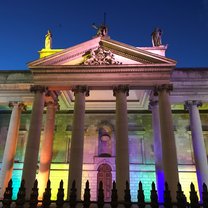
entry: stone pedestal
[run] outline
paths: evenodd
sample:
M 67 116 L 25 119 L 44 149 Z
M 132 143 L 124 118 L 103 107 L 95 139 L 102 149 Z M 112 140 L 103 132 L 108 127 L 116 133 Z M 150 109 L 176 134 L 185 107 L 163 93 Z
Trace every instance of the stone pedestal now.
M 119 85 L 118 87 L 114 87 L 113 91 L 116 98 L 116 182 L 118 193 L 118 200 L 124 200 L 124 193 L 126 182 L 126 181 L 130 182 L 129 179 L 129 155 L 128 134 L 128 124 L 127 105 L 127 101 L 126 97 L 128 96 L 129 87 L 125 85 Z
M 9 105 L 9 106 L 13 108 L 10 120 L 9 127 L 7 135 L 6 143 L 2 162 L 2 166 L 0 176 L 0 198 L 2 198 L 9 181 L 11 179 L 12 175 L 13 167 L 15 156 L 18 138 L 19 128 L 20 122 L 21 112 L 24 108 L 25 111 L 25 107 L 23 103 L 14 102 L 10 102 Z
M 45 126 L 43 138 L 42 143 L 42 147 L 40 153 L 40 165 L 38 177 L 39 189 L 39 195 L 41 199 L 47 185 L 47 182 L 49 178 L 51 161 L 52 160 L 53 146 L 54 131 L 55 123 L 55 113 L 57 109 L 58 104 L 56 102 L 48 101 L 50 102 L 46 102 L 47 109 L 46 116 Z
M 163 202 L 164 200 L 164 186 L 165 182 L 164 177 L 164 173 L 162 157 L 162 149 L 161 138 L 160 125 L 159 110 L 158 101 L 153 101 L 151 100 L 149 104 L 149 109 L 151 110 L 152 114 L 152 119 L 153 135 L 154 153 L 155 161 L 155 165 L 156 179 L 158 196 L 159 202 Z
M 208 184 L 208 170 L 207 157 L 204 140 L 203 136 L 202 127 L 201 121 L 199 113 L 198 106 L 202 105 L 203 104 L 199 101 L 187 101 L 185 104 L 186 108 L 189 110 L 190 122 L 191 131 L 192 137 L 192 141 L 194 154 L 196 169 L 198 183 L 201 201 L 202 199 L 203 184 L 204 182 L 207 186 Z
M 29 196 L 30 191 L 31 192 L 34 182 L 36 178 L 36 172 L 38 169 L 38 157 L 40 141 L 42 122 L 42 118 L 44 106 L 44 100 L 46 88 L 43 86 L 32 86 L 30 91 L 35 93 L 31 117 L 27 143 L 26 147 L 24 163 L 23 168 L 22 179 L 26 180 L 25 181 L 25 186 L 27 191 L 26 197 L 28 200 Z
M 158 94 L 159 106 L 160 123 L 161 129 L 162 154 L 163 156 L 163 166 L 164 170 L 165 180 L 168 183 L 172 198 L 173 201 L 176 201 L 176 198 L 177 184 L 179 181 L 178 171 L 177 158 L 176 146 L 175 141 L 173 125 L 171 109 L 171 107 L 169 99 L 169 91 L 172 90 L 172 85 L 167 85 L 165 84 L 160 86 L 156 89 Z
M 69 199 L 70 190 L 74 179 L 76 181 L 77 195 L 77 199 L 80 200 L 81 198 L 82 177 L 83 154 L 84 138 L 84 128 L 85 108 L 85 96 L 88 96 L 89 94 L 88 88 L 85 86 L 77 86 L 71 90 L 75 91 L 74 92 L 75 98 L 74 108 L 74 112 L 72 128 L 72 133 L 71 144 L 70 157 L 69 174 L 68 189 L 68 193 L 67 195 Z

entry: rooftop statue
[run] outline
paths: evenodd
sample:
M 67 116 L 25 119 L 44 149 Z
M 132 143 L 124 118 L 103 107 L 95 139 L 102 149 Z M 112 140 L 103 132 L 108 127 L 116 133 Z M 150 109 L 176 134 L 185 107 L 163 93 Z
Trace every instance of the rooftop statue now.
M 152 37 L 152 43 L 153 47 L 156 47 L 162 45 L 161 36 L 162 38 L 162 30 L 159 28 L 155 28 L 151 35 Z
M 52 35 L 49 29 L 47 33 L 45 36 L 45 49 L 51 49 L 52 47 Z
M 96 36 L 103 37 L 103 36 L 107 36 L 108 32 L 108 29 L 106 25 L 104 24 L 99 25 L 101 26 L 97 26 L 93 23 L 92 25 L 94 29 L 95 28 L 97 31 L 97 32 Z
M 102 24 L 98 26 L 97 27 L 95 23 L 92 24 L 92 27 L 97 30 L 97 32 L 96 36 L 99 37 L 104 37 L 108 36 L 108 27 L 106 25 L 106 14 L 104 11 L 104 19 Z
M 108 30 L 106 26 L 102 24 L 103 25 L 100 25 L 97 32 L 97 36 L 106 36 L 108 31 Z

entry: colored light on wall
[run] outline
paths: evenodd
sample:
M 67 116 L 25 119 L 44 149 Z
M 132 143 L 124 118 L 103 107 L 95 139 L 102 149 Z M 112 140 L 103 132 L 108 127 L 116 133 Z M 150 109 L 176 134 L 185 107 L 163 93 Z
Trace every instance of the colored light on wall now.
M 145 197 L 145 201 L 150 201 L 150 195 L 151 185 L 154 180 L 155 183 L 155 172 L 148 171 L 150 172 L 145 171 L 143 172 L 130 172 L 130 181 L 131 197 L 132 201 L 137 201 L 137 194 L 139 185 L 139 181 L 143 182 L 142 183 Z
M 143 182 L 142 183 L 145 197 L 145 201 L 150 201 L 150 195 L 151 185 L 154 180 L 154 182 L 156 181 L 155 172 L 150 170 L 148 171 L 131 171 L 130 174 L 130 182 L 131 195 L 132 201 L 137 201 L 137 194 L 139 181 Z M 52 192 L 51 193 L 51 198 L 52 200 L 56 200 L 59 186 L 61 180 L 63 180 L 64 184 L 64 188 L 65 200 L 67 196 L 68 176 L 68 164 L 52 164 L 50 173 L 51 187 Z M 190 201 L 189 196 L 190 198 L 190 183 L 192 182 L 194 185 L 197 192 L 198 192 L 198 188 L 197 179 L 196 173 L 192 171 L 182 171 L 180 172 L 179 173 L 179 179 L 183 190 L 185 195 L 186 195 L 187 201 Z M 21 169 L 14 169 L 12 178 L 13 182 L 13 199 L 17 199 L 17 195 L 20 185 L 21 181 L 22 171 Z M 85 180 L 86 182 L 87 178 L 95 178 L 92 180 L 97 180 L 96 177 L 96 172 L 93 172 L 93 176 L 89 171 L 84 171 L 83 174 L 83 185 L 82 187 L 84 191 Z M 90 184 L 92 200 L 96 200 L 96 190 L 97 184 L 90 180 Z M 144 167 L 148 169 L 148 165 Z M 158 185 L 161 186 L 165 186 L 162 184 Z M 39 183 L 39 189 L 40 187 L 40 181 Z M 114 176 L 113 179 L 114 181 Z
M 56 200 L 59 186 L 61 180 L 63 180 L 64 184 L 64 188 L 65 200 L 67 196 L 68 177 L 68 164 L 52 164 L 51 167 L 50 175 L 51 185 L 51 198 L 52 200 Z M 23 170 L 19 170 L 15 169 L 13 172 L 12 178 L 13 184 L 13 194 L 12 199 L 14 199 L 14 201 L 17 197 L 17 194 L 21 183 L 22 171 Z M 41 187 L 41 183 L 42 182 L 38 181 L 38 188 L 41 189 L 45 190 L 45 187 Z M 37 178 L 38 180 L 38 176 L 37 174 Z
M 13 184 L 12 182 L 13 188 L 13 194 L 12 198 L 13 200 L 17 198 L 17 196 L 21 182 L 22 172 L 22 170 L 14 170 L 13 172 L 12 179 Z
M 179 178 L 182 188 L 183 191 L 187 199 L 187 201 L 190 201 L 190 186 L 191 182 L 193 183 L 198 194 L 198 198 L 199 197 L 198 186 L 196 173 L 194 172 L 179 172 Z
M 157 187 L 161 187 L 159 188 L 157 188 L 158 197 L 158 201 L 160 202 L 164 202 L 164 183 L 165 185 L 164 172 L 162 171 L 157 171 L 156 174 L 156 181 Z
M 50 175 L 51 185 L 51 190 L 52 190 L 51 194 L 51 198 L 52 200 L 56 200 L 57 196 L 58 189 L 60 184 L 60 181 L 63 180 L 64 190 L 65 199 L 67 198 L 67 194 L 68 180 L 68 171 L 69 165 L 67 164 L 52 164 L 51 167 Z

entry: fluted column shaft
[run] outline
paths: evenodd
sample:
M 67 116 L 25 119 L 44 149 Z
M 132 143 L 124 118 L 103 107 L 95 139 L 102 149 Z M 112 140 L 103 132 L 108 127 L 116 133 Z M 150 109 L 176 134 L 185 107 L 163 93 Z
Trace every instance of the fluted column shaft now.
M 47 102 L 46 103 L 47 108 L 45 125 L 43 140 L 42 141 L 42 147 L 40 153 L 40 164 L 38 177 L 39 187 L 39 194 L 40 198 L 42 197 L 46 187 L 50 172 L 50 167 L 52 158 L 53 148 L 54 129 L 55 125 L 55 113 L 57 109 L 57 102 L 51 101 Z
M 73 120 L 72 129 L 71 145 L 70 154 L 69 176 L 68 187 L 68 197 L 69 199 L 70 190 L 72 186 L 72 184 L 74 180 L 76 181 L 77 195 L 78 200 L 82 199 L 81 198 L 82 177 L 83 156 L 84 138 L 84 128 L 85 108 L 85 96 L 88 96 L 89 94 L 88 88 L 85 86 L 77 86 L 71 90 L 75 91 L 74 92 L 75 97 L 74 110 Z
M 30 123 L 26 148 L 23 169 L 22 177 L 25 181 L 25 186 L 27 190 L 27 194 L 26 197 L 28 198 L 34 182 L 36 178 L 36 173 L 38 160 L 38 156 L 40 143 L 40 139 L 42 123 L 42 119 L 44 106 L 44 100 L 46 88 L 43 86 L 31 86 L 31 91 L 35 93 Z
M 162 149 L 161 138 L 160 125 L 159 110 L 158 101 L 150 101 L 149 106 L 150 109 L 152 113 L 152 118 L 153 136 L 154 151 L 155 165 L 156 179 L 158 195 L 159 202 L 163 202 L 164 200 L 164 186 L 165 182 L 164 177 L 164 173 L 162 157 Z
M 169 100 L 169 91 L 172 90 L 172 85 L 168 85 L 164 84 L 165 85 L 162 85 L 157 88 L 159 103 L 159 112 L 160 118 L 161 136 L 162 148 L 163 162 L 163 166 L 164 170 L 165 180 L 168 183 L 172 198 L 173 201 L 176 201 L 176 198 L 177 184 L 179 181 L 178 171 L 177 160 L 177 156 L 175 140 L 174 133 L 172 117 L 170 101 Z
M 9 106 L 13 108 L 10 120 L 7 136 L 4 152 L 3 156 L 2 165 L 0 176 L 0 198 L 2 198 L 6 187 L 7 187 L 8 183 L 12 176 L 13 167 L 15 156 L 18 138 L 18 135 L 20 123 L 21 111 L 26 108 L 25 107 L 23 103 L 14 102 L 11 102 L 10 101 Z
M 198 108 L 201 104 L 201 102 L 197 101 L 187 101 L 186 103 L 186 107 L 189 111 L 190 120 L 190 124 L 192 137 L 192 141 L 196 168 L 197 177 L 200 195 L 200 197 L 202 200 L 203 183 L 206 183 L 208 186 L 208 170 L 207 157 L 204 140 L 203 136 L 202 127 L 200 116 Z
M 118 87 L 114 87 L 114 95 L 116 98 L 116 182 L 118 193 L 118 199 L 123 201 L 124 197 L 124 193 L 126 181 L 130 182 L 129 181 L 129 155 L 128 134 L 128 122 L 127 105 L 127 101 L 126 97 L 128 96 L 129 87 L 125 85 L 119 85 Z

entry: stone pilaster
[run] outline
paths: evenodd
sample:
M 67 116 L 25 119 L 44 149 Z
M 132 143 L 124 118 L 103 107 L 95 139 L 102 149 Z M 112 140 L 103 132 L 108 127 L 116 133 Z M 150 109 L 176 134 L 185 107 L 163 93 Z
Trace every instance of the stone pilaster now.
M 185 107 L 189 110 L 190 124 L 191 131 L 192 137 L 192 143 L 194 154 L 196 170 L 198 183 L 200 195 L 201 200 L 202 199 L 203 183 L 206 183 L 208 186 L 208 170 L 207 157 L 204 140 L 203 135 L 202 127 L 198 106 L 200 106 L 203 104 L 199 101 L 186 101 L 185 103 Z
M 116 181 L 118 193 L 118 199 L 123 201 L 124 197 L 124 193 L 126 181 L 129 181 L 129 155 L 128 134 L 128 124 L 127 103 L 127 98 L 129 91 L 129 87 L 126 85 L 119 85 L 113 89 L 114 96 L 116 97 L 116 149 Z
M 162 153 L 163 157 L 163 164 L 165 179 L 167 182 L 171 191 L 172 200 L 176 202 L 176 198 L 177 184 L 179 181 L 178 171 L 177 158 L 176 146 L 175 141 L 173 125 L 172 117 L 171 108 L 169 97 L 169 93 L 172 89 L 172 85 L 164 84 L 155 88 L 156 91 L 158 95 L 159 105 L 160 126 L 161 130 Z
M 39 190 L 39 197 L 42 198 L 44 192 L 47 185 L 47 182 L 49 178 L 51 161 L 52 160 L 53 146 L 54 131 L 55 125 L 55 115 L 56 111 L 58 108 L 58 100 L 52 101 L 54 100 L 50 100 L 44 103 L 47 108 L 46 117 L 44 132 L 42 143 L 42 147 L 40 153 L 40 164 L 38 176 Z
M 159 110 L 158 101 L 156 101 L 150 100 L 149 105 L 149 110 L 151 110 L 152 114 L 152 118 L 153 136 L 154 151 L 155 165 L 156 179 L 158 195 L 159 202 L 163 202 L 164 200 L 164 186 L 165 182 L 164 177 L 164 173 L 162 157 L 162 149 L 161 138 L 160 125 Z
M 84 136 L 84 128 L 85 108 L 85 96 L 89 96 L 89 89 L 85 86 L 77 86 L 72 89 L 74 93 L 75 97 L 74 108 L 74 112 L 72 128 L 71 148 L 70 153 L 69 177 L 68 184 L 68 197 L 69 199 L 70 189 L 71 189 L 73 180 L 76 180 L 77 196 L 78 200 L 82 199 L 81 198 L 82 173 L 83 157 Z
M 35 93 L 34 98 L 31 117 L 26 148 L 23 169 L 22 177 L 25 181 L 25 186 L 28 191 L 27 192 L 26 197 L 28 200 L 30 191 L 32 190 L 33 184 L 36 178 L 36 174 L 38 161 L 38 157 L 40 141 L 41 130 L 42 124 L 42 120 L 44 105 L 44 101 L 45 93 L 48 89 L 44 86 L 32 86 L 30 91 Z
M 12 176 L 13 167 L 15 156 L 18 138 L 19 128 L 20 124 L 21 112 L 26 109 L 25 105 L 23 103 L 15 102 L 10 102 L 9 105 L 12 109 L 12 112 L 9 125 L 7 136 L 6 143 L 3 156 L 2 165 L 0 176 L 0 198 L 2 198 L 6 187 L 7 187 L 8 183 Z

